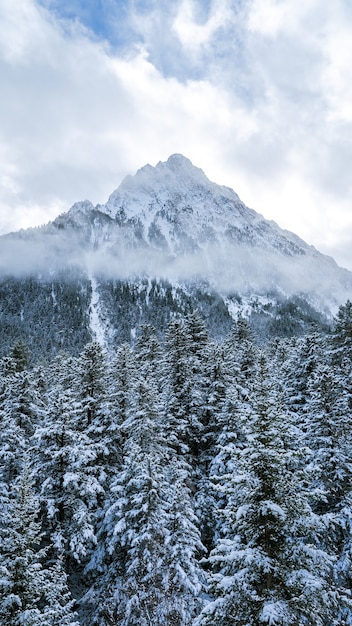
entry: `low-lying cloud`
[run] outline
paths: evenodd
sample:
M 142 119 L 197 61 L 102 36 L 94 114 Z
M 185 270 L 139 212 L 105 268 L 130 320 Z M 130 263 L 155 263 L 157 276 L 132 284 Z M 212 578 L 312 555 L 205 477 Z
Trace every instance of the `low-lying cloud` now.
M 352 186 L 349 170 L 352 155 L 351 72 L 351 6 L 349 0 L 337 0 L 333 3 L 255 0 L 245 3 L 217 0 L 204 3 L 199 0 L 155 1 L 147 3 L 128 3 L 122 12 L 115 2 L 104 3 L 106 32 L 93 33 L 94 11 L 84 28 L 78 20 L 63 19 L 57 0 L 0 0 L 0 78 L 1 82 L 0 117 L 0 233 L 48 221 L 78 200 L 89 197 L 94 203 L 104 202 L 125 175 L 148 163 L 154 164 L 176 152 L 185 154 L 213 180 L 233 187 L 250 207 L 290 229 L 352 268 L 351 252 L 339 257 L 339 244 L 347 229 L 352 237 L 350 217 Z
M 5 277 L 10 275 L 21 278 L 31 275 L 40 276 L 46 279 L 62 274 L 68 278 L 78 274 L 105 280 L 132 280 L 136 278 L 145 277 L 167 280 L 174 284 L 198 281 L 206 281 L 210 288 L 224 294 L 265 294 L 276 291 L 285 296 L 305 293 L 316 305 L 323 302 L 335 311 L 338 305 L 346 301 L 352 292 L 352 273 L 339 269 L 332 259 L 316 254 L 308 255 L 288 256 L 260 248 L 240 245 L 211 245 L 192 253 L 183 254 L 173 257 L 150 247 L 104 247 L 89 250 L 74 238 L 55 232 L 42 237 L 35 236 L 34 230 L 34 236 L 25 238 L 2 237 L 0 241 L 0 276 Z

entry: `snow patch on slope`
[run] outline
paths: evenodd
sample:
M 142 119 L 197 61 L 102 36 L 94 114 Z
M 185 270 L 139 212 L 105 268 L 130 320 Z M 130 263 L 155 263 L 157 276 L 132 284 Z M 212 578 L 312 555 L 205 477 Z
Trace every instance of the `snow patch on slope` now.
M 104 350 L 108 351 L 108 343 L 106 333 L 106 329 L 103 320 L 102 310 L 98 288 L 98 284 L 96 278 L 90 275 L 90 279 L 92 292 L 90 308 L 90 327 L 92 335 L 97 342 L 101 345 Z
M 234 297 L 230 297 L 223 295 L 223 300 L 232 319 L 237 321 L 239 317 L 249 317 L 253 311 L 267 309 L 269 315 L 270 313 L 270 307 L 275 305 L 275 299 L 269 296 L 262 295 L 242 296 L 238 298 Z

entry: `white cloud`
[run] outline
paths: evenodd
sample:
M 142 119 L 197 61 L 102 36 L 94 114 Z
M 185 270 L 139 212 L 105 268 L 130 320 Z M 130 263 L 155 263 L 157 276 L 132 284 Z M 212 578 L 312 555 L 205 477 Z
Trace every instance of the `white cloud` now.
M 233 116 L 233 103 L 230 97 L 206 81 L 190 81 L 183 83 L 174 78 L 164 78 L 148 60 L 143 50 L 127 59 L 118 58 L 85 36 L 84 32 L 66 32 L 60 23 L 53 23 L 46 11 L 38 11 L 30 0 L 22 0 L 23 7 L 27 7 L 25 26 L 16 49 L 16 58 L 7 54 L 13 45 L 10 26 L 7 48 L 4 41 L 1 68 L 3 90 L 0 105 L 1 118 L 7 122 L 2 128 L 1 170 L 6 179 L 0 198 L 1 215 L 0 230 L 5 231 L 11 221 L 7 214 L 11 210 L 13 226 L 18 219 L 24 224 L 24 207 L 43 205 L 43 215 L 54 217 L 57 198 L 69 205 L 76 200 L 87 196 L 95 202 L 103 201 L 123 176 L 148 161 L 155 162 L 176 151 L 187 153 L 197 163 L 199 155 L 213 152 L 220 136 L 230 132 L 241 137 L 252 132 L 252 116 L 239 105 L 237 115 Z M 6 19 L 14 28 L 19 16 L 19 8 L 15 9 Z M 3 3 L 2 12 L 8 11 Z
M 219 29 L 233 20 L 233 12 L 230 7 L 230 3 L 226 0 L 214 0 L 211 5 L 209 16 L 204 20 L 200 14 L 199 1 L 193 0 L 183 0 L 179 8 L 176 18 L 173 23 L 173 28 L 182 44 L 190 53 L 197 54 L 198 50 L 209 42 Z
M 287 3 L 282 2 L 279 0 L 255 0 L 252 4 L 249 16 L 249 29 L 253 31 L 264 35 L 273 36 L 277 35 L 287 18 L 288 8 Z
M 102 203 L 127 173 L 132 173 L 147 162 L 154 164 L 176 151 L 185 154 L 213 180 L 233 187 L 247 204 L 339 258 L 338 247 L 343 248 L 340 261 L 352 268 L 352 256 L 347 257 L 347 238 L 352 238 L 350 212 L 352 185 L 349 168 L 352 157 L 352 88 L 350 84 L 352 49 L 352 11 L 348 0 L 322 4 L 319 0 L 256 0 L 246 3 L 217 0 L 205 4 L 198 1 L 150 2 L 150 12 L 134 10 L 121 28 L 136 38 L 124 44 L 124 56 L 106 43 L 97 41 L 78 23 L 63 22 L 32 0 L 0 1 L 0 232 L 34 223 L 43 223 L 82 198 Z

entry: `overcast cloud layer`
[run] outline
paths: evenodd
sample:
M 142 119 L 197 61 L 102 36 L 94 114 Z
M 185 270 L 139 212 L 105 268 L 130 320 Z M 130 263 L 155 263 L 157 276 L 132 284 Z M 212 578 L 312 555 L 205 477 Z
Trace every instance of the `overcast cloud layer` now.
M 148 162 L 154 165 L 176 151 L 186 155 L 214 181 L 232 187 L 247 205 L 335 257 L 340 264 L 352 269 L 352 180 L 350 169 L 352 159 L 352 5 L 350 0 L 326 2 L 319 0 L 96 0 L 18 0 L 0 0 L 0 233 L 48 221 L 80 199 L 89 198 L 93 203 L 104 202 L 125 176 Z

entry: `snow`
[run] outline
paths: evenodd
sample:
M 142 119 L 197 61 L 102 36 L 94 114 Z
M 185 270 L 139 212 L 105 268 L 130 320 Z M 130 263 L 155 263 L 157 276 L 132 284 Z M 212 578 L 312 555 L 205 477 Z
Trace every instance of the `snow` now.
M 57 306 L 57 301 L 55 292 L 54 288 L 54 284 L 52 284 L 51 296 L 52 298 L 54 308 L 55 307 Z
M 260 621 L 265 624 L 269 626 L 274 626 L 278 624 L 282 624 L 283 622 L 282 620 L 284 616 L 284 607 L 282 602 L 269 602 L 264 605 L 260 617 Z
M 338 267 L 332 259 L 320 253 L 296 236 L 247 207 L 233 190 L 210 181 L 203 172 L 182 155 L 174 154 L 165 162 L 160 162 L 154 167 L 147 165 L 139 170 L 135 176 L 127 176 L 104 204 L 95 207 L 87 200 L 74 204 L 72 208 L 51 224 L 38 230 L 22 231 L 20 255 L 18 251 L 19 239 L 2 241 L 0 261 L 17 267 L 19 256 L 25 268 L 33 266 L 34 250 L 45 250 L 40 258 L 49 258 L 53 265 L 77 264 L 85 270 L 89 265 L 95 275 L 126 279 L 136 275 L 165 278 L 171 282 L 208 281 L 214 289 L 226 297 L 230 314 L 235 320 L 239 313 L 250 314 L 255 306 L 255 297 L 259 298 L 258 306 L 265 306 L 264 298 L 270 303 L 269 294 L 279 294 L 284 297 L 296 294 L 302 296 L 317 310 L 325 314 L 336 314 L 338 306 L 352 296 L 352 274 Z M 103 328 L 98 292 L 93 288 L 91 326 L 99 342 L 106 346 L 108 330 Z M 150 226 L 160 233 L 160 242 L 150 237 Z M 242 303 L 238 304 L 229 294 L 241 295 Z
M 262 501 L 259 510 L 263 515 L 268 515 L 266 514 L 270 513 L 275 517 L 280 518 L 284 520 L 286 518 L 286 514 L 284 510 L 279 506 L 275 503 L 269 500 L 264 500 L 266 501 Z
M 260 310 L 266 308 L 268 311 L 269 316 L 270 314 L 270 305 L 275 305 L 275 300 L 271 297 L 263 295 L 247 296 L 242 294 L 240 299 L 238 299 L 224 295 L 223 297 L 225 305 L 226 305 L 230 315 L 233 320 L 237 321 L 239 317 L 248 317 L 255 310 Z
M 95 277 L 90 276 L 90 278 L 92 293 L 90 311 L 90 326 L 92 334 L 96 341 L 106 350 L 108 349 L 108 344 L 104 325 L 102 321 L 101 312 L 101 307 L 97 281 Z

